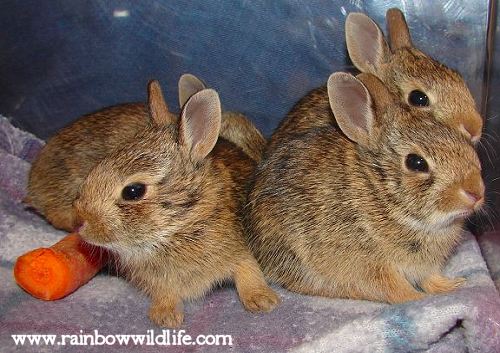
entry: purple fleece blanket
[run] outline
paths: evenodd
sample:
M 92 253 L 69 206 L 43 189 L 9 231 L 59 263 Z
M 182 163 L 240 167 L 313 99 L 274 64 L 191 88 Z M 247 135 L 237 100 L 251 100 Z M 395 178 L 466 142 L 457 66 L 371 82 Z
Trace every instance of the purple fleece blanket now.
M 478 243 L 470 233 L 464 233 L 464 240 L 446 266 L 445 273 L 449 276 L 462 276 L 468 279 L 463 288 L 446 295 L 432 296 L 420 301 L 397 305 L 390 305 L 365 301 L 345 300 L 303 296 L 277 288 L 284 302 L 274 311 L 268 314 L 252 314 L 244 311 L 233 287 L 217 288 L 204 299 L 187 305 L 183 331 L 163 331 L 148 320 L 147 315 L 149 300 L 123 279 L 104 273 L 98 275 L 86 285 L 62 300 L 46 302 L 33 298 L 17 286 L 13 278 L 12 269 L 17 257 L 34 248 L 52 245 L 65 234 L 54 229 L 38 216 L 26 210 L 21 201 L 25 193 L 26 181 L 31 161 L 44 143 L 31 135 L 12 127 L 8 120 L 0 117 L 0 284 L 0 352 L 51 352 L 55 351 L 86 352 L 134 351 L 203 352 L 227 351 L 234 352 L 423 352 L 500 352 L 500 299 Z M 496 271 L 497 281 L 500 267 L 500 242 L 488 241 L 484 244 L 491 260 L 490 269 Z M 132 339 L 125 345 L 126 335 L 157 335 L 158 344 L 147 340 L 134 343 Z M 177 343 L 187 343 L 185 336 L 190 335 L 195 345 L 173 345 L 175 336 Z M 231 345 L 207 345 L 217 341 Z M 168 333 L 171 346 L 165 347 L 166 343 Z M 222 338 L 214 335 L 231 335 Z M 55 335 L 51 336 L 30 336 L 26 335 Z M 36 345 L 36 339 L 42 340 Z

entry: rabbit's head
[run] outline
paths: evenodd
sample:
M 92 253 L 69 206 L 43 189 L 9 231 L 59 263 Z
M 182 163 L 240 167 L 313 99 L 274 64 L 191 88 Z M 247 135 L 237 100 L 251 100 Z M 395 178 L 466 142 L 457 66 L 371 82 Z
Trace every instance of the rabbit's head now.
M 206 208 L 205 197 L 212 185 L 207 185 L 206 175 L 209 171 L 210 160 L 206 158 L 215 145 L 219 134 L 221 114 L 219 99 L 215 91 L 207 89 L 194 94 L 186 103 L 181 113 L 179 121 L 168 112 L 158 81 L 152 81 L 149 86 L 149 105 L 151 120 L 148 126 L 118 150 L 108 156 L 92 169 L 80 189 L 78 198 L 74 203 L 75 210 L 82 224 L 80 234 L 88 242 L 108 248 L 122 254 L 140 256 L 157 248 L 167 246 L 171 240 L 170 235 L 194 222 L 197 218 L 202 217 Z
M 481 175 L 481 165 L 476 152 L 470 140 L 446 124 L 431 118 L 432 112 L 425 110 L 416 110 L 402 103 L 392 95 L 383 83 L 372 74 L 362 73 L 357 77 L 344 73 L 336 73 L 331 75 L 328 81 L 328 89 L 330 104 L 339 127 L 348 138 L 354 142 L 359 158 L 350 162 L 361 164 L 359 170 L 370 170 L 366 175 L 373 187 L 371 191 L 393 208 L 392 216 L 397 218 L 399 223 L 415 228 L 434 230 L 444 229 L 453 224 L 461 224 L 465 218 L 481 207 L 484 201 L 484 186 Z
M 433 59 L 413 46 L 408 28 L 403 14 L 397 9 L 390 9 L 387 13 L 387 24 L 390 41 L 390 46 L 386 41 L 381 30 L 373 20 L 364 14 L 360 13 L 350 13 L 346 20 L 346 41 L 349 54 L 354 65 L 362 72 L 370 73 L 378 77 L 398 99 L 412 109 L 430 112 L 429 116 L 458 130 L 473 142 L 477 142 L 481 136 L 483 121 L 476 108 L 474 100 L 461 75 Z

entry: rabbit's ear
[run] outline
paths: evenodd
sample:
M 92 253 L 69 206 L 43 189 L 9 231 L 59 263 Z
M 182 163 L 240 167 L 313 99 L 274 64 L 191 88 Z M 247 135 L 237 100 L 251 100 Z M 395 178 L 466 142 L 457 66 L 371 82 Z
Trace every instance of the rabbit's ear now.
M 182 111 L 179 127 L 179 143 L 187 149 L 192 161 L 200 161 L 208 155 L 216 144 L 219 134 L 221 123 L 221 106 L 218 94 L 214 89 L 204 89 L 191 96 L 187 101 Z
M 148 88 L 148 106 L 151 118 L 153 123 L 157 125 L 164 125 L 172 123 L 176 121 L 175 115 L 170 112 L 166 103 L 163 96 L 160 84 L 157 80 L 149 81 Z
M 388 10 L 386 14 L 386 18 L 388 33 L 389 40 L 392 51 L 405 47 L 413 47 L 410 34 L 409 29 L 404 16 L 400 10 L 396 8 L 393 8 Z
M 394 103 L 396 99 L 395 96 L 390 93 L 388 89 L 385 85 L 379 78 L 374 75 L 367 73 L 361 73 L 355 77 L 363 84 L 368 91 L 372 99 L 372 102 L 377 116 L 386 109 L 387 106 Z M 376 121 L 375 123 L 380 122 Z
M 179 105 L 181 109 L 189 98 L 196 93 L 206 88 L 206 86 L 204 82 L 192 74 L 186 73 L 181 76 L 178 83 L 179 101 Z
M 372 104 L 372 99 L 366 87 L 355 77 L 347 73 L 339 72 L 331 75 L 328 80 L 327 86 L 330 105 L 336 120 L 340 128 L 349 139 L 361 145 L 366 146 L 369 142 L 375 118 L 374 106 Z
M 387 60 L 387 56 L 391 54 L 387 43 L 381 30 L 375 22 L 369 17 L 362 13 L 350 13 L 347 17 L 345 25 L 346 41 L 348 52 L 351 60 L 356 67 L 362 72 L 367 72 L 375 74 L 380 70 L 380 65 Z

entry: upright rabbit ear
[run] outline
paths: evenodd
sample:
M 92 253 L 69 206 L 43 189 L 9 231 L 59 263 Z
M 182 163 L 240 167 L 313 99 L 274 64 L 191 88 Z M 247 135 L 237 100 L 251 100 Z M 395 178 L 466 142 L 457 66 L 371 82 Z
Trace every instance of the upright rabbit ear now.
M 157 80 L 149 81 L 148 88 L 148 106 L 152 120 L 155 124 L 160 125 L 164 125 L 172 123 L 176 120 L 174 115 L 170 112 L 166 103 L 163 96 L 160 84 Z
M 181 109 L 191 96 L 200 91 L 206 88 L 205 83 L 195 76 L 187 73 L 182 75 L 179 80 L 178 84 L 179 98 L 179 105 Z
M 350 13 L 347 17 L 345 25 L 346 39 L 347 48 L 352 62 L 360 71 L 375 74 L 379 71 L 381 65 L 387 58 L 390 53 L 387 43 L 381 30 L 374 21 L 363 13 Z
M 208 155 L 216 144 L 219 134 L 221 123 L 221 106 L 218 94 L 215 90 L 209 89 L 204 89 L 190 97 L 182 110 L 179 128 L 179 143 L 187 149 L 192 161 L 200 161 Z
M 405 47 L 413 47 L 410 34 L 409 29 L 404 16 L 400 10 L 396 8 L 392 8 L 387 11 L 386 15 L 386 19 L 390 44 L 392 51 Z
M 374 122 L 375 116 L 374 108 L 372 104 L 372 99 L 366 87 L 355 77 L 350 74 L 339 72 L 331 75 L 328 80 L 327 86 L 330 105 L 336 120 L 340 128 L 349 139 L 361 145 L 368 145 Z

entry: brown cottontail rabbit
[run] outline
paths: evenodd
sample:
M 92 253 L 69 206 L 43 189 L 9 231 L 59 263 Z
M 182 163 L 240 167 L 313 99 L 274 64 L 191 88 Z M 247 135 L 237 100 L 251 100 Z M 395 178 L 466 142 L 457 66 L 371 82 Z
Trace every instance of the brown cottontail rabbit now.
M 229 279 L 233 279 L 241 301 L 246 309 L 252 311 L 270 311 L 278 304 L 279 298 L 267 285 L 259 266 L 246 245 L 241 222 L 242 208 L 246 198 L 246 183 L 256 163 L 229 141 L 218 137 L 221 121 L 221 110 L 218 95 L 214 90 L 204 89 L 190 97 L 184 106 L 179 120 L 173 119 L 164 102 L 159 84 L 154 80 L 149 86 L 149 101 L 152 120 L 146 128 L 105 158 L 93 168 L 80 188 L 79 195 L 74 204 L 77 215 L 83 224 L 79 232 L 86 241 L 107 248 L 116 254 L 126 275 L 152 298 L 149 316 L 158 325 L 175 327 L 183 322 L 182 301 L 201 297 L 215 285 Z
M 373 20 L 361 13 L 349 13 L 345 23 L 347 49 L 352 62 L 361 71 L 376 75 L 398 99 L 413 111 L 422 110 L 430 112 L 428 116 L 457 129 L 474 142 L 480 140 L 483 121 L 476 109 L 474 100 L 462 77 L 456 72 L 431 58 L 413 46 L 408 28 L 403 15 L 399 9 L 390 9 L 387 13 L 387 22 L 390 39 L 390 48 L 381 30 Z M 335 122 L 330 119 L 327 88 L 321 87 L 312 91 L 298 102 L 278 128 L 271 139 L 271 145 L 275 146 L 281 136 L 299 133 L 310 128 L 328 125 Z
M 267 142 L 263 135 L 247 117 L 238 112 L 224 111 L 222 115 L 221 131 L 220 136 L 238 145 L 249 156 L 256 161 L 260 163 Z M 204 82 L 192 74 L 183 74 L 179 81 L 179 105 L 182 107 L 190 96 L 203 89 L 207 88 Z
M 464 219 L 483 204 L 484 190 L 479 159 L 469 139 L 444 123 L 432 118 L 432 111 L 409 109 L 388 91 L 384 84 L 373 75 L 364 73 L 357 78 L 345 73 L 335 73 L 328 80 L 329 102 L 338 126 L 329 125 L 310 129 L 306 132 L 281 139 L 258 168 L 248 203 L 248 227 L 250 244 L 266 276 L 290 290 L 306 294 L 371 300 L 397 303 L 420 298 L 427 294 L 451 291 L 462 283 L 463 279 L 448 279 L 441 274 L 442 266 L 459 241 Z
M 29 175 L 27 203 L 33 207 L 57 228 L 71 231 L 77 226 L 72 205 L 79 187 L 90 170 L 101 160 L 114 149 L 120 146 L 148 124 L 148 114 L 147 107 L 142 103 L 129 103 L 106 108 L 97 112 L 83 116 L 50 138 L 33 164 Z M 258 162 L 261 158 L 266 142 L 262 135 L 252 123 L 245 117 L 236 113 L 224 113 L 220 135 L 238 146 L 253 159 Z M 185 95 L 189 89 L 194 90 L 189 85 L 201 81 L 192 79 L 190 75 L 185 75 L 179 80 L 181 108 L 187 99 Z M 205 87 L 197 87 L 190 95 Z

